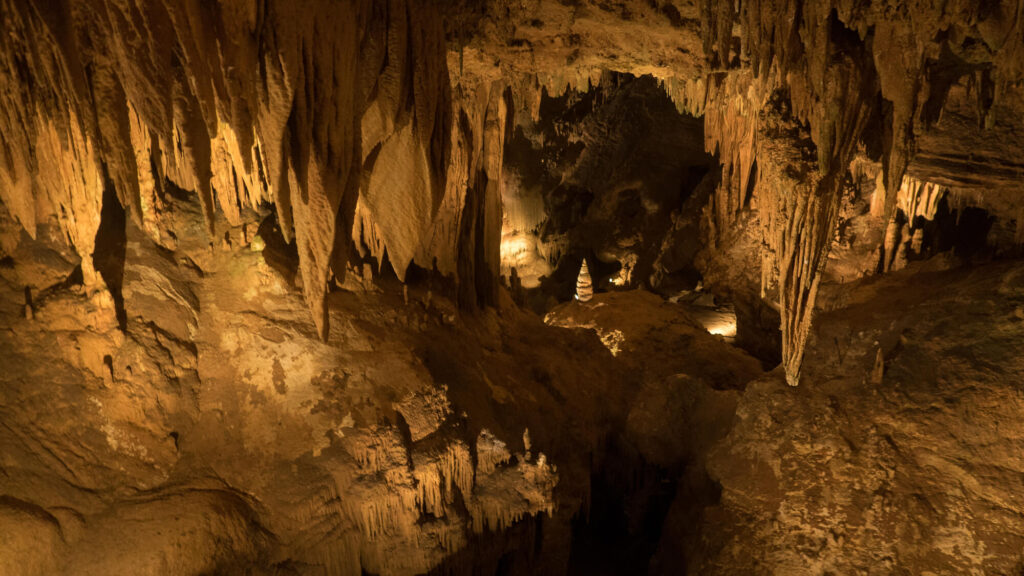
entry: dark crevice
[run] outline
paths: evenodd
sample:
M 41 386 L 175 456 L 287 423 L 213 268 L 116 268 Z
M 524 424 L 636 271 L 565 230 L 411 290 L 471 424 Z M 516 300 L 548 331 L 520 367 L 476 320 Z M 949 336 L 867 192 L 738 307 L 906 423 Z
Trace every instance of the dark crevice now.
M 557 302 L 572 299 L 581 263 L 586 258 L 595 286 L 599 290 L 650 288 L 679 284 L 677 274 L 693 279 L 695 249 L 674 250 L 668 270 L 658 264 L 667 233 L 669 245 L 693 244 L 686 236 L 700 234 L 697 224 L 700 203 L 689 201 L 710 171 L 712 158 L 705 153 L 702 119 L 680 113 L 660 83 L 652 77 L 606 72 L 596 85 L 585 91 L 570 90 L 555 98 L 542 93 L 536 118 L 523 114 L 517 115 L 517 126 L 505 145 L 506 213 L 515 216 L 517 209 L 528 215 L 543 205 L 543 217 L 528 230 L 516 230 L 517 234 L 538 239 L 538 246 L 547 247 L 526 264 L 533 268 L 514 271 L 518 283 L 529 277 L 529 285 L 516 290 L 525 306 L 541 314 Z M 546 261 L 542 266 L 529 262 Z
M 261 223 L 257 230 L 257 234 L 264 242 L 264 249 L 262 253 L 264 259 L 268 265 L 290 284 L 294 283 L 298 270 L 298 251 L 294 242 L 289 243 L 285 241 L 281 229 L 278 224 L 276 212 L 271 212 Z
M 590 507 L 574 518 L 572 545 L 569 562 L 568 574 L 577 575 L 607 576 L 648 573 L 648 566 L 659 544 L 665 519 L 676 493 L 678 474 L 646 462 L 640 454 L 619 437 L 612 437 L 605 448 L 602 460 L 590 472 Z
M 926 65 L 926 78 L 929 86 L 928 97 L 921 111 L 921 118 L 928 128 L 939 121 L 950 88 L 959 81 L 961 77 L 972 73 L 976 68 L 954 54 L 949 47 L 948 41 L 943 41 L 938 58 L 934 59 L 929 59 Z M 987 103 L 985 110 L 991 105 L 991 98 Z
M 979 259 L 991 256 L 993 251 L 988 242 L 988 236 L 995 219 L 985 210 L 974 207 L 951 208 L 947 197 L 941 200 L 930 230 L 925 231 L 926 235 L 931 237 L 930 248 L 935 253 L 951 251 L 958 257 L 964 259 Z
M 122 291 L 124 276 L 127 237 L 126 236 L 126 212 L 119 201 L 113 186 L 108 184 L 104 189 L 100 223 L 95 240 L 95 249 L 93 255 L 94 267 L 106 284 L 114 302 L 116 316 L 121 331 L 127 328 L 127 318 Z

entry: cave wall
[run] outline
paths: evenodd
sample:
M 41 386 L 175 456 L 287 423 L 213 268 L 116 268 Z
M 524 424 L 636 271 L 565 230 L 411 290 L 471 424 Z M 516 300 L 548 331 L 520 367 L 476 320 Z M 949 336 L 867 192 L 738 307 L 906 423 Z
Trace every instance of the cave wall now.
M 357 213 L 363 225 L 360 238 L 378 257 L 387 249 L 397 272 L 403 275 L 444 196 L 451 137 L 451 102 L 442 22 L 428 4 L 419 2 L 314 2 L 254 4 L 242 2 L 100 2 L 57 4 L 12 0 L 3 4 L 3 137 L 0 189 L 4 203 L 32 236 L 39 221 L 54 213 L 80 256 L 87 284 L 98 284 L 92 261 L 104 188 L 111 185 L 130 214 L 158 243 L 173 247 L 175 235 L 161 220 L 165 179 L 199 197 L 212 244 L 217 236 L 215 210 L 233 226 L 241 225 L 241 211 L 273 204 L 284 237 L 297 243 L 303 289 L 317 328 L 326 337 L 325 295 L 330 277 L 343 278 L 351 247 L 350 234 Z
M 745 216 L 746 208 L 756 209 L 765 245 L 760 292 L 778 304 L 782 317 L 783 363 L 791 384 L 797 384 L 813 308 L 835 231 L 849 164 L 859 153 L 882 165 L 876 214 L 883 227 L 893 219 L 906 172 L 980 195 L 991 185 L 1003 189 L 1004 183 L 988 181 L 980 186 L 972 174 L 990 172 L 983 167 L 1009 149 L 1018 150 L 1011 138 L 1001 152 L 979 153 L 976 164 L 963 147 L 942 137 L 943 127 L 963 123 L 965 91 L 971 95 L 974 127 L 964 130 L 969 134 L 987 127 L 995 138 L 998 125 L 1018 125 L 1019 114 L 998 115 L 1000 105 L 1018 109 L 1024 36 L 1019 23 L 1020 3 L 927 3 L 748 3 L 735 10 L 725 3 L 706 2 L 703 6 L 705 52 L 711 69 L 705 119 L 709 150 L 717 151 L 723 164 L 723 181 L 707 210 L 711 242 Z M 960 161 L 958 175 L 935 167 L 935 156 Z M 880 261 L 891 262 L 899 241 L 882 242 Z M 951 114 L 943 114 L 949 93 Z M 792 128 L 780 131 L 780 122 Z
M 342 284 L 348 269 L 359 269 L 361 261 L 389 262 L 401 280 L 410 262 L 458 277 L 466 304 L 494 304 L 499 266 L 501 171 L 507 117 L 516 109 L 536 108 L 543 90 L 556 95 L 571 87 L 584 88 L 624 53 L 632 54 L 628 71 L 673 80 L 673 70 L 699 70 L 695 11 L 643 4 L 612 10 L 586 5 L 496 3 L 368 2 L 273 4 L 169 2 L 97 2 L 54 5 L 23 0 L 10 0 L 4 4 L 4 121 L 0 194 L 13 215 L 33 237 L 39 223 L 54 216 L 79 255 L 86 283 L 101 287 L 92 262 L 105 189 L 111 187 L 131 218 L 155 241 L 172 250 L 180 240 L 165 213 L 172 186 L 196 196 L 204 215 L 211 245 L 218 245 L 228 229 L 242 225 L 244 210 L 274 209 L 283 238 L 296 243 L 300 259 L 299 278 L 314 320 L 324 338 L 328 329 L 323 303 L 331 281 Z M 514 54 L 525 50 L 545 56 L 523 60 Z M 629 47 L 643 37 L 642 50 Z
M 1017 150 L 1022 40 L 1016 3 L 935 5 L 748 3 L 738 8 L 722 3 L 488 3 L 368 2 L 272 4 L 161 2 L 51 5 L 22 0 L 5 0 L 3 154 L 0 193 L 13 215 L 33 235 L 40 221 L 54 215 L 81 258 L 86 283 L 100 284 L 91 259 L 106 186 L 156 241 L 171 246 L 176 236 L 160 219 L 167 181 L 198 196 L 213 241 L 216 210 L 237 227 L 243 210 L 274 206 L 283 236 L 297 242 L 303 291 L 322 336 L 328 331 L 323 304 L 329 281 L 343 282 L 346 270 L 366 258 L 390 263 L 401 280 L 410 262 L 459 277 L 467 303 L 494 303 L 506 119 L 512 109 L 535 110 L 542 92 L 555 95 L 597 83 L 605 70 L 653 75 L 681 109 L 704 117 L 706 149 L 722 162 L 722 180 L 708 205 L 705 226 L 712 246 L 747 208 L 756 208 L 766 246 L 760 290 L 782 310 L 783 359 L 796 384 L 803 347 L 849 164 L 857 154 L 881 164 L 881 198 L 876 217 L 891 221 L 905 174 L 950 188 L 956 197 L 999 206 L 1009 219 L 1019 215 L 1011 150 Z M 778 170 L 801 172 L 817 182 L 796 196 L 779 189 Z M 773 128 L 780 120 L 803 132 L 783 137 Z

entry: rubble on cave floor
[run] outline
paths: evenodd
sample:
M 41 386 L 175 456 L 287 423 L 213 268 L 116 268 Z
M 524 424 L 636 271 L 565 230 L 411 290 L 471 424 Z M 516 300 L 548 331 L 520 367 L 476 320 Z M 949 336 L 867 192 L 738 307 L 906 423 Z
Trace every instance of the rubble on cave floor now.
M 710 309 L 699 304 L 668 300 L 646 290 L 635 290 L 598 293 L 588 302 L 574 301 L 558 305 L 546 314 L 544 320 L 547 325 L 569 328 L 582 328 L 594 331 L 613 355 L 652 377 L 665 377 L 679 373 L 707 378 L 707 384 L 719 389 L 742 389 L 748 381 L 762 372 L 759 363 L 743 351 L 733 346 L 728 339 L 715 334 L 707 324 Z
M 710 475 L 721 487 L 721 501 L 704 512 L 700 522 L 701 545 L 685 554 L 667 544 L 658 555 L 664 564 L 694 573 L 756 573 L 760 566 L 787 566 L 795 573 L 862 573 L 883 572 L 987 574 L 1008 573 L 1019 568 L 1021 484 L 1020 431 L 1022 365 L 1018 348 L 1024 334 L 1024 269 L 1016 261 L 950 270 L 932 270 L 916 265 L 887 277 L 867 279 L 849 287 L 844 304 L 820 315 L 808 351 L 806 385 L 791 389 L 777 372 L 751 382 L 737 404 L 734 427 L 710 453 L 707 464 Z M 685 534 L 694 518 L 681 507 L 666 520 L 666 534 Z M 881 357 L 881 378 L 873 378 Z
M 2 376 L 5 460 L 6 527 L 21 531 L 23 524 L 12 512 L 22 505 L 63 511 L 50 527 L 63 535 L 34 552 L 73 572 L 150 570 L 164 562 L 181 572 L 280 562 L 318 565 L 331 572 L 409 573 L 423 571 L 464 550 L 471 540 L 493 533 L 512 551 L 520 538 L 532 537 L 534 518 L 549 517 L 538 552 L 525 555 L 543 566 L 559 566 L 565 556 L 540 550 L 569 549 L 569 521 L 589 498 L 590 459 L 632 398 L 629 376 L 593 335 L 545 327 L 538 318 L 510 307 L 467 315 L 429 285 L 402 289 L 396 281 L 378 277 L 371 291 L 334 292 L 328 300 L 333 331 L 328 342 L 320 342 L 291 276 L 267 263 L 275 255 L 254 237 L 192 256 L 167 253 L 129 224 L 122 291 L 128 324 L 122 332 L 106 292 L 91 292 L 76 285 L 52 287 L 33 302 L 34 317 L 24 318 L 21 291 L 3 275 L 3 315 L 10 328 L 0 336 L 11 367 Z M 157 534 L 191 533 L 196 522 L 213 543 L 201 546 L 178 537 L 156 543 Z M 188 510 L 176 525 L 162 523 L 165 502 Z M 497 559 L 484 555 L 474 562 L 484 567 Z M 239 536 L 224 540 L 222 530 Z

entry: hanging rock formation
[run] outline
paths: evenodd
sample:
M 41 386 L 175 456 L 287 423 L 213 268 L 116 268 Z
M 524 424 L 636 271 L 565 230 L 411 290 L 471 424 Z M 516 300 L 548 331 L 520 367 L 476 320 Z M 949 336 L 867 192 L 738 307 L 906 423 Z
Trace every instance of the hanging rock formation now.
M 113 185 L 119 201 L 154 240 L 167 246 L 175 231 L 160 229 L 160 210 L 166 195 L 163 178 L 198 196 L 212 244 L 221 214 L 230 226 L 239 226 L 242 211 L 274 203 L 283 235 L 297 243 L 304 294 L 322 338 L 327 332 L 324 298 L 330 276 L 343 277 L 350 250 L 350 232 L 358 203 L 360 217 L 375 228 L 379 255 L 386 249 L 401 276 L 444 195 L 451 126 L 447 55 L 441 22 L 433 10 L 422 2 L 315 1 L 253 6 L 227 2 L 199 4 L 177 1 L 75 4 L 61 10 L 29 0 L 5 0 L 2 7 L 5 35 L 0 60 L 3 106 L 0 191 L 5 204 L 33 236 L 38 221 L 53 212 L 81 256 L 86 283 L 96 283 L 92 260 L 104 186 Z
M 703 8 L 705 53 L 712 71 L 705 106 L 705 132 L 709 151 L 717 153 L 723 165 L 723 179 L 706 212 L 711 243 L 736 224 L 743 209 L 754 208 L 761 223 L 766 250 L 761 285 L 763 295 L 776 292 L 782 318 L 783 362 L 790 384 L 797 384 L 818 285 L 838 223 L 836 215 L 844 177 L 858 148 L 876 156 L 883 166 L 877 215 L 884 223 L 892 220 L 906 171 L 912 168 L 918 134 L 926 134 L 941 112 L 952 86 L 965 82 L 973 88 L 981 120 L 990 122 L 998 99 L 993 94 L 1012 94 L 1024 74 L 1024 30 L 1019 22 L 1022 4 L 1010 2 L 991 9 L 972 3 L 890 7 L 878 2 L 858 7 L 840 2 L 808 4 L 754 2 L 742 4 L 737 12 L 729 3 L 705 2 Z M 785 145 L 762 142 L 774 138 L 773 115 L 755 111 L 777 109 L 780 96 L 794 123 L 807 133 Z M 796 168 L 788 157 L 800 158 L 804 168 Z M 886 253 L 882 261 L 891 263 L 893 255 Z

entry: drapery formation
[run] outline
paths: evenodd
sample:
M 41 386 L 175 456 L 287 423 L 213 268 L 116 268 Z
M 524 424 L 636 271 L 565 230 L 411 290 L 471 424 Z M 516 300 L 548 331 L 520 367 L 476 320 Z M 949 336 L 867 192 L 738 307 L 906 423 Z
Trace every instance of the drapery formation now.
M 783 362 L 790 384 L 797 385 L 817 287 L 837 224 L 836 216 L 844 175 L 858 145 L 865 149 L 866 127 L 880 134 L 883 196 L 879 216 L 887 223 L 896 211 L 899 188 L 915 151 L 915 136 L 937 119 L 951 85 L 964 74 L 977 79 L 976 97 L 981 117 L 987 117 L 1003 89 L 1022 77 L 1024 34 L 1020 21 L 1024 4 L 1011 2 L 982 6 L 972 2 L 912 2 L 896 7 L 881 2 L 863 3 L 841 0 L 819 3 L 785 0 L 777 2 L 724 3 L 707 0 L 702 8 L 705 55 L 710 69 L 705 116 L 707 150 L 719 154 L 724 176 L 705 213 L 711 242 L 746 208 L 757 207 L 765 247 L 762 292 L 776 293 L 782 317 Z M 779 117 L 780 106 L 785 108 L 786 120 Z
M 31 235 L 38 220 L 55 213 L 81 257 L 86 284 L 98 284 L 91 260 L 105 186 L 111 185 L 136 222 L 161 244 L 173 245 L 174 233 L 159 226 L 165 180 L 198 195 L 211 241 L 217 227 L 217 209 L 231 226 L 240 224 L 242 210 L 272 202 L 285 238 L 297 242 L 304 294 L 322 338 L 328 329 L 324 299 L 331 276 L 342 278 L 353 242 L 349 238 L 357 212 L 361 218 L 360 236 L 380 258 L 386 248 L 397 272 L 403 275 L 444 196 L 451 135 L 451 109 L 443 24 L 429 2 L 353 0 L 255 3 L 182 0 L 100 0 L 55 6 L 33 0 L 1 0 L 0 5 L 0 140 L 0 198 Z
M 656 3 L 638 2 L 628 17 L 596 4 L 435 3 L 431 0 L 362 0 L 247 3 L 236 0 L 98 0 L 55 5 L 37 0 L 0 0 L 0 198 L 31 235 L 40 221 L 55 215 L 80 255 L 86 284 L 100 284 L 91 260 L 106 186 L 112 187 L 132 217 L 155 241 L 172 248 L 177 237 L 161 218 L 169 182 L 197 195 L 211 237 L 220 219 L 238 226 L 246 209 L 273 204 L 282 233 L 298 247 L 303 292 L 321 336 L 328 334 L 325 297 L 330 279 L 341 280 L 354 255 L 389 262 L 402 280 L 410 262 L 456 276 L 465 306 L 493 302 L 499 268 L 502 150 L 510 115 L 539 101 L 541 86 L 552 94 L 593 84 L 604 69 L 656 74 L 681 110 L 704 115 L 706 148 L 722 162 L 722 179 L 708 206 L 706 222 L 712 245 L 744 209 L 756 207 L 764 234 L 766 293 L 778 283 L 787 370 L 797 374 L 804 333 L 809 325 L 814 289 L 836 222 L 827 215 L 839 197 L 845 170 L 858 147 L 882 162 L 880 218 L 892 220 L 901 184 L 927 128 L 939 118 L 951 88 L 966 76 L 982 125 L 992 126 L 997 103 L 1024 74 L 1024 2 L 921 1 L 892 6 L 884 2 L 772 0 L 733 3 L 705 0 L 693 15 Z M 768 152 L 779 99 L 785 100 L 790 120 L 806 132 L 810 159 L 799 161 L 810 179 L 790 191 Z M 940 160 L 930 156 L 929 166 L 950 175 Z M 789 194 L 814 196 L 809 203 L 786 198 Z M 819 217 L 799 215 L 810 205 Z

